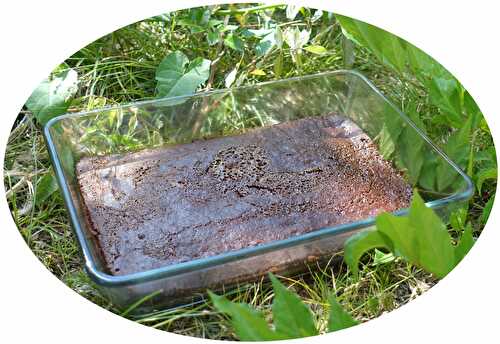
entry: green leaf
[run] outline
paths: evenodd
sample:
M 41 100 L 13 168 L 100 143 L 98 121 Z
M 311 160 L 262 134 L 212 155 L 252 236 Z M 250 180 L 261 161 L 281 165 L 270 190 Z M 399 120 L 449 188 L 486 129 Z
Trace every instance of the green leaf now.
M 375 248 L 384 247 L 388 249 L 394 254 L 402 257 L 409 262 L 422 268 L 440 278 L 444 277 L 456 264 L 456 253 L 446 226 L 432 209 L 426 207 L 425 203 L 415 190 L 408 216 L 397 216 L 387 213 L 380 214 L 376 219 L 376 229 L 370 229 L 359 233 L 348 239 L 345 244 L 345 260 L 352 272 L 357 276 L 359 260 L 364 253 Z
M 257 57 L 258 56 L 263 56 L 269 53 L 276 44 L 276 35 L 274 30 L 273 30 L 261 39 L 255 48 Z
M 41 177 L 37 183 L 36 189 L 35 200 L 35 206 L 39 206 L 47 199 L 56 191 L 58 190 L 58 186 L 56 178 L 53 174 L 52 169 L 46 173 Z
M 190 62 L 186 55 L 179 51 L 175 51 L 167 55 L 161 62 L 156 71 L 156 79 L 158 83 L 157 88 L 160 96 L 165 96 L 175 85 L 181 78 L 184 74 L 186 65 Z
M 211 61 L 201 58 L 197 58 L 190 63 L 188 58 L 181 51 L 175 51 L 166 56 L 158 67 L 156 72 L 157 88 L 157 93 L 159 97 L 170 97 L 193 94 L 199 86 L 207 80 L 209 76 Z
M 455 248 L 455 265 L 458 264 L 469 251 L 472 247 L 474 245 L 474 241 L 472 227 L 470 223 L 466 226 L 466 227 L 462 235 L 458 244 Z
M 470 150 L 470 137 L 472 121 L 472 117 L 469 117 L 462 125 L 460 129 L 451 134 L 443 148 L 444 152 L 459 166 L 463 169 L 466 167 L 468 161 Z M 437 187 L 440 191 L 444 190 L 454 183 L 459 176 L 454 169 L 449 166 L 449 163 L 442 159 L 440 159 L 437 168 Z
M 410 72 L 428 89 L 430 101 L 444 113 L 443 119 L 456 128 L 462 127 L 463 119 L 464 96 L 465 91 L 456 78 L 437 62 L 419 49 L 409 43 L 386 31 L 366 23 L 347 17 L 336 15 L 345 36 L 357 44 L 368 48 L 382 62 L 401 74 Z
M 466 112 L 468 116 L 472 116 L 474 119 L 472 126 L 473 128 L 477 128 L 479 126 L 479 122 L 483 119 L 484 121 L 484 119 L 480 110 L 477 104 L 469 93 L 465 90 L 464 92 L 463 99 L 463 105 Z
M 462 105 L 463 89 L 457 80 L 452 75 L 448 75 L 444 77 L 434 76 L 430 78 L 430 80 L 424 83 L 427 87 L 430 99 L 432 103 L 440 108 L 440 110 L 444 112 L 446 120 L 453 126 L 457 128 L 461 127 L 463 122 Z
M 207 33 L 207 41 L 209 45 L 209 46 L 213 46 L 218 43 L 220 35 L 220 34 L 218 30 L 212 30 L 210 29 Z
M 378 231 L 374 228 L 371 228 L 357 233 L 346 240 L 344 247 L 344 260 L 353 274 L 357 277 L 359 269 L 358 267 L 360 258 L 367 252 L 375 248 L 385 248 L 390 249 L 391 243 Z
M 376 220 L 377 230 L 386 235 L 392 243 L 394 253 L 401 256 L 410 262 L 441 278 L 451 271 L 455 265 L 454 253 L 450 236 L 445 225 L 435 213 L 431 209 L 427 208 L 424 202 L 415 190 L 408 217 L 400 217 L 385 213 L 378 216 Z
M 400 217 L 392 215 L 388 213 L 382 213 L 376 219 L 376 226 L 377 230 L 384 238 L 386 237 L 392 252 L 399 256 L 403 256 L 407 261 L 414 262 L 419 260 L 418 253 L 413 249 L 416 242 L 416 232 L 414 227 L 410 224 L 409 217 Z
M 232 32 L 228 34 L 224 40 L 225 45 L 230 48 L 237 51 L 242 52 L 244 51 L 244 42 L 234 33 Z
M 450 224 L 452 228 L 458 231 L 464 229 L 468 213 L 468 208 L 467 206 L 459 208 L 450 214 Z
M 490 215 L 491 211 L 494 201 L 495 196 L 492 196 L 487 202 L 484 207 L 481 216 L 481 222 L 483 225 L 486 224 L 487 221 Z
M 409 125 L 405 123 L 404 129 L 403 129 L 398 141 L 399 156 L 400 156 L 404 166 L 408 172 L 408 176 L 412 184 L 416 185 L 419 180 L 420 174 L 425 161 L 423 149 L 424 149 L 424 142 L 417 131 Z M 411 120 L 420 128 L 424 127 L 415 108 L 410 108 L 406 110 Z
M 177 21 L 177 24 L 182 26 L 189 27 L 192 33 L 202 32 L 212 25 L 210 18 L 211 14 L 210 10 L 205 8 L 197 8 L 191 9 L 181 18 Z
M 290 291 L 282 285 L 276 277 L 271 274 L 268 274 L 272 283 L 275 295 L 272 308 L 273 312 L 273 320 L 277 332 L 284 335 L 288 338 L 299 338 L 309 336 L 317 335 L 318 333 L 310 310 L 301 300 L 296 294 Z
M 430 151 L 424 149 L 424 162 L 420 172 L 420 175 L 418 181 L 419 186 L 425 189 L 432 190 L 436 189 L 437 171 L 436 172 L 438 161 L 437 155 Z
M 287 339 L 270 329 L 262 313 L 252 308 L 248 305 L 243 303 L 233 303 L 223 296 L 219 296 L 209 291 L 208 294 L 214 305 L 218 310 L 229 315 L 231 318 L 231 323 L 239 339 L 245 341 L 255 341 L 272 340 Z
M 354 326 L 360 323 L 353 318 L 350 314 L 343 309 L 336 299 L 335 295 L 331 294 L 328 299 L 330 306 L 330 312 L 328 322 L 328 332 L 336 331 Z
M 385 253 L 377 249 L 375 249 L 374 259 L 373 260 L 373 264 L 371 265 L 376 266 L 386 264 L 391 262 L 395 260 L 396 258 L 393 253 Z
M 384 158 L 389 159 L 393 153 L 397 144 L 402 131 L 406 124 L 402 120 L 399 116 L 395 117 L 393 116 L 389 116 L 390 112 L 388 111 L 385 116 L 382 127 L 378 135 L 378 147 L 380 152 Z
M 489 168 L 481 171 L 477 174 L 476 179 L 477 179 L 476 186 L 480 194 L 482 190 L 482 186 L 485 181 L 491 179 L 497 180 L 497 169 L 496 167 L 494 168 Z
M 325 54 L 327 51 L 328 50 L 324 47 L 320 45 L 311 45 L 306 47 L 303 49 L 314 54 L 321 55 Z
M 40 124 L 44 125 L 52 118 L 65 113 L 70 105 L 69 99 L 77 92 L 78 73 L 73 69 L 69 69 L 64 72 L 56 76 L 50 80 L 46 79 L 36 88 L 26 102 L 26 106 L 33 114 Z
M 446 226 L 437 215 L 434 211 L 426 206 L 424 201 L 415 190 L 408 219 L 410 224 L 414 227 L 415 235 L 418 243 L 414 243 L 413 249 L 417 252 L 419 256 L 420 264 L 416 263 L 438 276 L 444 277 L 454 266 L 452 262 L 453 252 L 451 244 L 451 239 Z
M 352 41 L 369 49 L 383 62 L 399 72 L 404 72 L 406 61 L 406 55 L 404 48 L 403 41 L 399 38 L 383 30 L 369 24 L 336 14 L 335 16 L 341 25 L 343 33 Z

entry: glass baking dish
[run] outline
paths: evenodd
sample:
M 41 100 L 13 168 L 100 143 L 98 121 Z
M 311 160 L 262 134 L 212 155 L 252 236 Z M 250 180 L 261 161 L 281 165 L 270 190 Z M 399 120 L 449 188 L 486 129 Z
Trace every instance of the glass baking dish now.
M 172 98 L 156 99 L 56 117 L 45 126 L 44 135 L 54 169 L 84 261 L 86 272 L 115 305 L 124 307 L 149 295 L 139 310 L 173 306 L 199 300 L 208 289 L 218 290 L 257 279 L 271 271 L 281 274 L 291 274 L 304 270 L 308 262 L 322 260 L 341 250 L 345 239 L 356 232 L 374 225 L 373 217 L 332 227 L 322 228 L 309 233 L 217 255 L 126 275 L 113 275 L 108 272 L 86 216 L 75 174 L 75 166 L 81 157 L 134 151 L 146 148 L 190 142 L 196 139 L 241 133 L 245 129 L 270 125 L 299 118 L 338 112 L 351 119 L 376 143 L 384 158 L 390 161 L 423 196 L 427 204 L 445 219 L 472 196 L 473 189 L 472 182 L 411 120 L 389 101 L 360 73 L 353 71 L 332 71 L 318 74 Z M 430 167 L 440 173 L 428 173 Z M 402 209 L 396 214 L 404 214 L 408 210 Z

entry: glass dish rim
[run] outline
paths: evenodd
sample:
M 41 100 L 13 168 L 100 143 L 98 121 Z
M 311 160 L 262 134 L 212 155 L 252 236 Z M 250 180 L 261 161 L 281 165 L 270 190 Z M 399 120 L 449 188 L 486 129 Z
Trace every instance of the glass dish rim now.
M 361 80 L 386 103 L 398 113 L 431 147 L 438 154 L 466 181 L 466 189 L 440 199 L 426 202 L 427 206 L 433 209 L 439 209 L 451 203 L 466 200 L 472 196 L 474 187 L 471 179 L 438 147 L 425 134 L 368 79 L 358 71 L 341 69 L 277 80 L 273 80 L 250 85 L 207 91 L 189 95 L 154 99 L 109 106 L 91 110 L 61 115 L 50 119 L 43 128 L 43 133 L 56 178 L 60 188 L 66 208 L 69 214 L 70 221 L 84 259 L 84 266 L 91 279 L 99 285 L 107 287 L 129 286 L 153 281 L 215 266 L 301 244 L 327 237 L 331 237 L 375 225 L 375 217 L 371 216 L 360 220 L 340 225 L 321 228 L 312 232 L 285 239 L 245 248 L 212 256 L 124 275 L 112 275 L 99 269 L 91 253 L 86 237 L 82 228 L 84 224 L 79 221 L 76 211 L 76 205 L 73 203 L 54 143 L 50 130 L 56 123 L 67 118 L 80 117 L 99 112 L 144 105 L 161 103 L 167 101 L 174 101 L 206 96 L 276 84 L 281 84 L 293 81 L 345 74 L 353 76 Z M 392 213 L 398 215 L 408 214 L 408 207 Z

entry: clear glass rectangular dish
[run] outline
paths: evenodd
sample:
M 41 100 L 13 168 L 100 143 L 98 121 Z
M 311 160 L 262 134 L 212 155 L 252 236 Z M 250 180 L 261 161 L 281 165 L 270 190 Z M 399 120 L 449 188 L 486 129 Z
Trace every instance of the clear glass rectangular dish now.
M 124 307 L 148 295 L 155 294 L 141 307 L 149 309 L 188 303 L 200 298 L 208 289 L 217 290 L 260 278 L 270 271 L 282 274 L 291 274 L 303 270 L 312 257 L 316 260 L 330 257 L 341 249 L 346 238 L 358 231 L 374 225 L 373 217 L 332 227 L 321 228 L 305 234 L 207 257 L 145 271 L 124 275 L 113 275 L 106 270 L 102 255 L 86 216 L 75 173 L 76 163 L 83 157 L 136 151 L 142 149 L 190 142 L 196 139 L 234 135 L 251 128 L 267 126 L 300 118 L 323 115 L 334 112 L 340 113 L 356 123 L 377 145 L 384 158 L 391 162 L 421 194 L 429 206 L 445 219 L 456 208 L 466 203 L 473 193 L 472 182 L 410 119 L 384 97 L 364 76 L 354 71 L 335 71 L 263 83 L 249 86 L 206 92 L 188 96 L 151 100 L 79 113 L 63 115 L 49 121 L 44 129 L 44 135 L 54 169 L 84 261 L 86 272 L 115 305 Z M 428 173 L 429 166 L 438 169 L 439 173 Z M 404 214 L 408 209 L 401 209 L 396 214 Z

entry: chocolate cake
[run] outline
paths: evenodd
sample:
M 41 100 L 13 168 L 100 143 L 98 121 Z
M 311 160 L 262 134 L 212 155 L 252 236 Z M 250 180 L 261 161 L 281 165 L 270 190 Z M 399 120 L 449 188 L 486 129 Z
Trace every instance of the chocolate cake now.
M 77 176 L 88 219 L 98 241 L 110 273 L 117 275 L 127 274 L 215 255 L 298 235 L 326 227 L 359 220 L 386 211 L 392 211 L 409 206 L 412 188 L 389 162 L 383 159 L 373 142 L 353 122 L 342 116 L 332 115 L 301 119 L 262 128 L 253 129 L 239 135 L 211 139 L 124 154 L 82 158 L 77 165 Z

